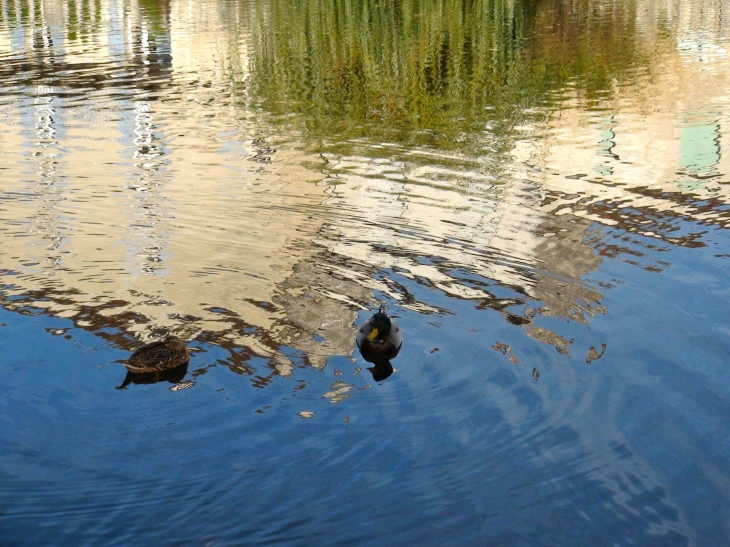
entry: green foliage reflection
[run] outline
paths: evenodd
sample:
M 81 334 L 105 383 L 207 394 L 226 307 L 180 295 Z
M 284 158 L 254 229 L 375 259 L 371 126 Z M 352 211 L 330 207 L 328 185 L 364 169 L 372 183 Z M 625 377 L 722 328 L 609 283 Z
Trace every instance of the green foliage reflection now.
M 636 49 L 624 34 L 632 29 L 622 21 L 598 25 L 589 1 L 566 9 L 561 1 L 513 0 L 271 0 L 255 5 L 251 91 L 259 106 L 275 114 L 299 113 L 310 134 L 351 133 L 395 140 L 439 141 L 440 146 L 456 141 L 460 133 L 483 129 L 485 120 L 518 125 L 528 110 L 550 100 L 550 92 L 561 88 L 569 79 L 585 75 L 586 91 L 607 87 L 607 82 L 630 66 Z

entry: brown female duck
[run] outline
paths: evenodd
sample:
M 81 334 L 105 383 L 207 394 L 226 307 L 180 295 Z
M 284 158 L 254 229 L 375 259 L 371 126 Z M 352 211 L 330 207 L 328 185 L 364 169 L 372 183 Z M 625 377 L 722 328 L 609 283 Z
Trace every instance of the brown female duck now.
M 135 373 L 143 373 L 156 372 L 176 368 L 188 363 L 190 359 L 190 354 L 183 341 L 178 336 L 170 335 L 163 339 L 143 346 L 135 351 L 130 357 L 125 364 L 128 371 Z

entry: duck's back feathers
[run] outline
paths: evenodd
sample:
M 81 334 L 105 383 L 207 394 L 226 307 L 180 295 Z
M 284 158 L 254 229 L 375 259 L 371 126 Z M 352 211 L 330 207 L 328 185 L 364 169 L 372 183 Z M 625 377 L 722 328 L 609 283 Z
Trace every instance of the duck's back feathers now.
M 189 352 L 181 339 L 175 336 L 169 336 L 163 340 L 148 344 L 136 350 L 130 357 L 125 365 L 128 370 L 140 373 L 171 369 L 178 367 L 188 362 L 190 358 Z

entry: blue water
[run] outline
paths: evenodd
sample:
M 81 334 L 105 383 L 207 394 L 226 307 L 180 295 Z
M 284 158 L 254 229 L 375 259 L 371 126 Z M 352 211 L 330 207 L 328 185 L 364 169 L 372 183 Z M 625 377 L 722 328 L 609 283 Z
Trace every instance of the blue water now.
M 696 4 L 635 2 L 549 1 L 399 2 L 158 0 L 85 2 L 0 1 L 0 546 L 292 545 L 423 546 L 721 546 L 730 544 L 730 165 L 727 158 L 730 34 L 717 1 Z M 171 332 L 181 337 L 193 354 L 180 374 L 122 386 L 130 352 Z M 355 346 L 355 332 L 383 302 L 405 335 L 388 377 L 376 377 Z
M 715 250 L 730 243 L 723 229 L 706 234 L 706 248 L 674 250 L 673 264 L 659 274 L 607 258 L 590 283 L 621 282 L 604 294 L 608 313 L 592 320 L 590 330 L 574 321 L 562 327 L 563 336 L 581 339 L 571 351 L 580 356 L 592 345 L 608 344 L 604 357 L 587 365 L 530 339 L 492 310 L 478 310 L 473 302 L 456 300 L 391 273 L 413 296 L 445 311 L 434 318 L 398 309 L 397 320 L 408 337 L 392 378 L 375 385 L 346 358 L 331 358 L 322 373 L 299 365 L 296 382 L 284 378 L 260 390 L 222 367 L 210 368 L 192 389 L 172 392 L 157 384 L 115 393 L 123 368 L 111 363 L 126 356 L 96 335 L 49 316 L 1 311 L 3 453 L 1 457 L 3 543 L 10 545 L 250 544 L 597 545 L 722 545 L 728 533 L 729 396 L 728 261 L 715 259 Z M 337 380 L 354 384 L 350 399 L 334 406 L 320 394 Z M 199 349 L 191 364 L 196 369 L 226 357 L 212 345 L 192 344 Z M 518 366 L 491 347 L 497 340 L 518 349 Z M 306 421 L 295 414 L 300 408 L 316 413 Z M 65 336 L 50 335 L 46 329 L 67 329 Z M 532 367 L 540 371 L 539 382 L 531 378 Z

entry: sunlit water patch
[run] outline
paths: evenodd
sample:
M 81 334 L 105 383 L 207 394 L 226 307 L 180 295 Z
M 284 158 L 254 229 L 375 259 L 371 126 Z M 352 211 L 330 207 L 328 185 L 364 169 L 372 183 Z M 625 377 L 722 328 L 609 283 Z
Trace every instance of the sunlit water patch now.
M 486 545 L 722 545 L 730 540 L 730 446 L 727 357 L 730 346 L 730 210 L 728 25 L 721 0 L 693 3 L 524 1 L 402 2 L 163 0 L 64 2 L 0 0 L 0 397 L 4 452 L 0 457 L 0 535 L 12 544 L 117 545 L 363 544 Z M 189 364 L 172 372 L 128 379 L 122 363 L 134 348 L 171 333 L 184 338 L 193 355 Z M 404 331 L 403 349 L 386 365 L 366 361 L 355 347 L 355 331 L 382 302 Z

